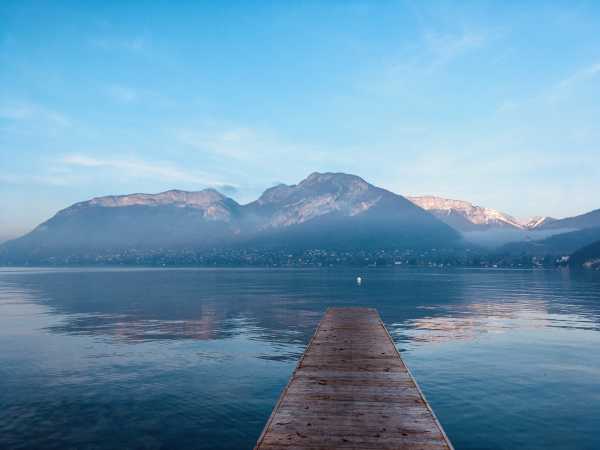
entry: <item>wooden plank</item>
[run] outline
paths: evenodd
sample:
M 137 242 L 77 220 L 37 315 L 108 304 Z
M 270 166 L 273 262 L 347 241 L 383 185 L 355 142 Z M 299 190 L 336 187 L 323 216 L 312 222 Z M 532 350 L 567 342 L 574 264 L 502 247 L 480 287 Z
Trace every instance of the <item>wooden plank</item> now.
M 256 445 L 255 450 L 322 450 L 326 449 L 367 450 L 383 449 L 406 450 L 452 450 L 452 446 L 397 350 L 376 310 L 368 308 L 332 308 L 326 312 L 298 364 L 288 384 L 282 393 Z

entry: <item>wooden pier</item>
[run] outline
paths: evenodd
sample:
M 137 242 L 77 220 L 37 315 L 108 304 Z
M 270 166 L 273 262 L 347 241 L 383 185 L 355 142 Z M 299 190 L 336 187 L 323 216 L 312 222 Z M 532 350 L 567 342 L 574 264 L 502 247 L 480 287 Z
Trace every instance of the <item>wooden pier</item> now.
M 365 308 L 332 308 L 326 312 L 266 425 L 254 450 L 311 450 L 340 449 L 451 450 L 452 446 L 412 376 L 403 362 L 376 310 Z

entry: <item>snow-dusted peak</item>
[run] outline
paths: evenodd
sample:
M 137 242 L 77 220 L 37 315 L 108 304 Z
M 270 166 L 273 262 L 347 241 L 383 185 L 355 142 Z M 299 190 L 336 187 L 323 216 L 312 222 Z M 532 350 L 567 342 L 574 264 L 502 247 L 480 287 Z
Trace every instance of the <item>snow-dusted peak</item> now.
M 549 223 L 556 221 L 556 219 L 546 216 L 535 216 L 531 218 L 523 221 L 522 223 L 525 228 L 532 230 L 539 228 Z
M 512 216 L 494 209 L 478 206 L 466 201 L 450 199 L 432 196 L 413 196 L 407 198 L 414 203 L 422 208 L 431 212 L 442 219 L 446 216 L 455 215 L 462 216 L 466 221 L 475 226 L 484 227 L 508 227 L 520 229 L 526 228 L 520 221 Z

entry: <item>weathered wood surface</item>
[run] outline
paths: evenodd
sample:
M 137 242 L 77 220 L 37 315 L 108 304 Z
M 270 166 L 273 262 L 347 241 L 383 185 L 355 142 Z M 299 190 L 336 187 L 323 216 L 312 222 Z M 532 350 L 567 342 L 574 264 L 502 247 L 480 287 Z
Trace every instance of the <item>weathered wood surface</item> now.
M 396 349 L 376 310 L 367 308 L 332 308 L 327 311 L 278 402 L 254 450 L 309 450 L 342 449 L 451 450 L 452 446 Z

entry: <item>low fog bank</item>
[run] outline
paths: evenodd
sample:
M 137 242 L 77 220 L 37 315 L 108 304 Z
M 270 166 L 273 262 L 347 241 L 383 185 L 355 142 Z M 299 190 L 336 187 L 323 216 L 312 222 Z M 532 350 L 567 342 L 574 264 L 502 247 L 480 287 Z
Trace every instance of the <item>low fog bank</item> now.
M 576 231 L 576 229 L 565 229 L 560 229 L 538 230 L 537 231 L 512 229 L 492 229 L 481 231 L 462 232 L 464 239 L 469 242 L 488 248 L 495 248 L 513 242 L 522 242 L 542 240 L 551 236 L 572 231 Z

